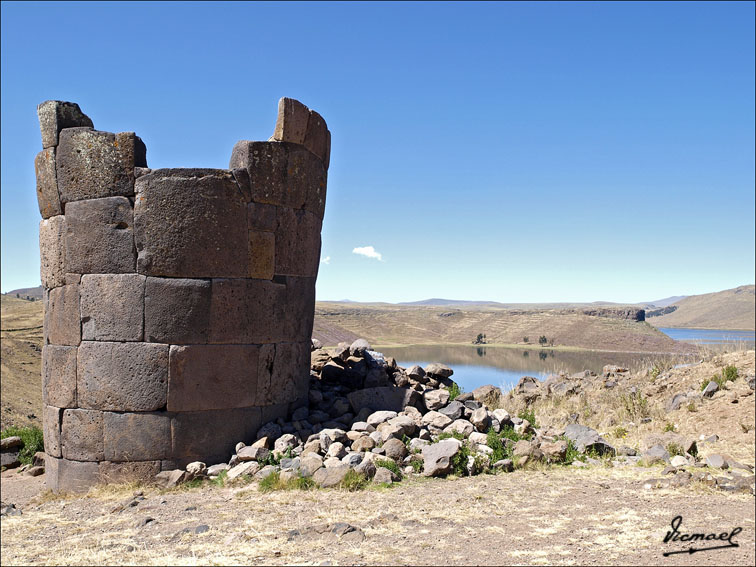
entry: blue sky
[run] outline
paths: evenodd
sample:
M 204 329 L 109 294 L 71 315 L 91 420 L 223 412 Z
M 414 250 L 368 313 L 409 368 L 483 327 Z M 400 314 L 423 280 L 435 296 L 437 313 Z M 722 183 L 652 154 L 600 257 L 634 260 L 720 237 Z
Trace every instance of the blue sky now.
M 324 115 L 333 136 L 324 231 L 317 298 L 399 302 L 435 297 L 513 302 L 606 300 L 628 303 L 721 290 L 754 282 L 754 2 L 737 3 L 91 3 L 2 3 L 2 291 L 39 284 L 38 220 L 32 159 L 41 149 L 35 105 L 50 98 L 77 102 L 101 131 L 136 131 L 146 143 L 150 167 L 227 167 L 232 145 L 239 139 L 265 140 L 272 134 L 279 96 L 295 97 Z M 352 252 L 371 245 L 381 259 Z

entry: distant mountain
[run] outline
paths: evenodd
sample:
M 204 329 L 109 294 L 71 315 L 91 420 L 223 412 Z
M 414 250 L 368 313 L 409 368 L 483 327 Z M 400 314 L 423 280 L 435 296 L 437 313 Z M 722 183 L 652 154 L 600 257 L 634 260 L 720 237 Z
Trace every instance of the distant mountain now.
M 666 307 L 678 302 L 681 300 L 686 298 L 688 296 L 673 296 L 666 298 L 642 303 L 645 305 L 660 308 Z
M 396 305 L 425 306 L 442 306 L 465 305 L 502 305 L 501 303 L 493 301 L 458 300 L 455 300 L 436 298 L 429 299 L 411 302 L 401 302 Z
M 753 330 L 756 326 L 756 294 L 754 285 L 745 285 L 739 287 L 719 292 L 699 295 L 688 296 L 670 305 L 678 308 L 672 312 L 648 319 L 650 323 L 657 327 L 672 327 L 710 329 L 743 330 Z
M 43 288 L 41 285 L 36 287 L 30 288 L 21 288 L 10 291 L 6 295 L 15 297 L 17 294 L 20 299 L 28 299 L 41 300 L 43 296 Z

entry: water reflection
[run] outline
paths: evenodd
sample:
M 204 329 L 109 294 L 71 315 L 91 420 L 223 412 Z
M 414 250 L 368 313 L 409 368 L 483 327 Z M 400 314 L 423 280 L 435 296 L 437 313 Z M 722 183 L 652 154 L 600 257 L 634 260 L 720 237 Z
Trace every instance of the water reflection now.
M 454 378 L 466 392 L 485 384 L 494 384 L 506 390 L 510 388 L 523 376 L 528 375 L 543 379 L 550 374 L 562 371 L 573 373 L 588 370 L 600 373 L 604 365 L 615 364 L 635 369 L 658 358 L 666 358 L 665 355 L 579 351 L 560 351 L 549 349 L 536 350 L 499 347 L 431 345 L 405 347 L 387 347 L 379 349 L 387 356 L 394 357 L 400 365 L 407 367 L 416 364 L 424 366 L 431 362 L 445 363 L 454 369 Z

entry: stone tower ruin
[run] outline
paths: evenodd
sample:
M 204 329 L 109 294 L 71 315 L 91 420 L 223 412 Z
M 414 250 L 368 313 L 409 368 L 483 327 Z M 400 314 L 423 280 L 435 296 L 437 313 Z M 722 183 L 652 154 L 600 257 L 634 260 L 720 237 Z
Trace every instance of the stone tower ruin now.
M 284 416 L 307 401 L 310 347 L 331 138 L 323 117 L 293 99 L 282 98 L 273 137 L 267 142 L 239 141 L 233 148 L 229 169 L 147 169 L 145 144 L 132 132 L 114 134 L 93 129 L 93 123 L 74 102 L 46 101 L 38 106 L 43 146 L 35 161 L 40 222 L 41 279 L 44 287 L 43 420 L 48 486 L 54 490 L 83 490 L 98 482 L 153 478 L 157 472 L 182 467 L 192 461 L 225 462 L 239 440 L 252 439 L 262 423 Z

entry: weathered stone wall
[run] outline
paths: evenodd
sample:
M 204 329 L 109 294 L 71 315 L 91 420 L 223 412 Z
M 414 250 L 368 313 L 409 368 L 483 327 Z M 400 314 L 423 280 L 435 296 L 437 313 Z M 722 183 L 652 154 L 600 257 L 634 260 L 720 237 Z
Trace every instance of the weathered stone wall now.
M 151 478 L 160 470 L 173 469 L 192 461 L 219 462 L 225 460 L 239 440 L 253 437 L 260 425 L 306 403 L 315 295 L 331 138 L 323 118 L 293 99 L 281 99 L 274 135 L 268 142 L 239 141 L 233 149 L 229 169 L 147 169 L 145 144 L 135 134 L 94 131 L 92 122 L 74 103 L 47 101 L 38 107 L 44 149 L 35 159 L 40 222 L 41 279 L 45 290 L 43 366 L 44 430 L 48 484 L 55 490 L 81 490 L 99 481 Z

